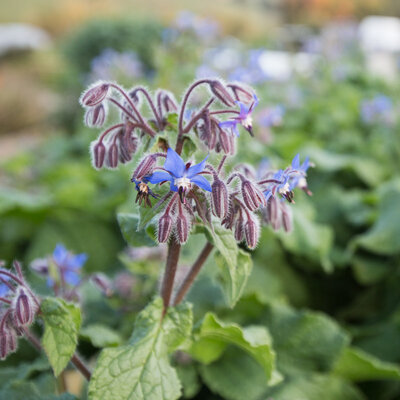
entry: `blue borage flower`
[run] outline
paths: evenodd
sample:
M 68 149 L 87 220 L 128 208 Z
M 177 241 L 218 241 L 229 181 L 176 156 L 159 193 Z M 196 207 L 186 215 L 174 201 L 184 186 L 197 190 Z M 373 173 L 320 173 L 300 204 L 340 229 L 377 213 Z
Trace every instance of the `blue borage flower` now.
M 163 171 L 157 171 L 146 178 L 148 182 L 155 184 L 168 181 L 170 182 L 170 190 L 179 193 L 182 203 L 186 193 L 191 190 L 193 183 L 204 190 L 211 192 L 212 191 L 211 186 L 207 179 L 203 176 L 201 174 L 204 170 L 208 156 L 198 164 L 191 166 L 191 163 L 185 164 L 182 159 L 173 149 L 169 148 L 167 152 L 167 155 L 165 163 L 163 167 Z
M 74 286 L 80 282 L 80 270 L 86 261 L 88 256 L 84 253 L 76 255 L 70 252 L 61 244 L 57 244 L 57 245 L 53 253 L 53 259 L 59 270 L 63 280 L 67 283 Z M 52 286 L 53 283 L 51 278 L 49 278 L 49 282 Z
M 0 297 L 6 296 L 8 294 L 9 290 L 9 288 L 5 283 L 1 282 L 0 283 Z M 9 279 L 9 278 L 5 276 L 0 277 L 6 281 L 10 280 Z
M 272 179 L 278 182 L 274 183 L 271 183 L 269 189 L 263 192 L 267 201 L 278 194 L 288 201 L 293 203 L 293 189 L 298 186 L 310 195 L 311 193 L 308 189 L 306 179 L 306 172 L 311 165 L 308 156 L 300 166 L 300 157 L 298 153 L 293 159 L 291 166 L 290 166 L 284 170 L 280 169 L 273 175 Z
M 236 101 L 240 108 L 240 112 L 238 116 L 234 117 L 227 121 L 220 122 L 219 125 L 221 128 L 225 128 L 231 130 L 231 132 L 237 136 L 239 136 L 238 126 L 236 125 L 241 124 L 253 137 L 252 126 L 252 117 L 251 115 L 254 109 L 258 104 L 258 98 L 254 93 L 253 98 L 253 102 L 248 106 L 242 102 Z

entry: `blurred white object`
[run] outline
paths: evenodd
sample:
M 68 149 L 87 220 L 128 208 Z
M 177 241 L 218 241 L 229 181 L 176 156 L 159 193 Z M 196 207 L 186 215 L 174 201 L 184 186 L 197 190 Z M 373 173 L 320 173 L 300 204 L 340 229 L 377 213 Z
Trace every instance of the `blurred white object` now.
M 16 24 L 0 24 L 0 56 L 15 51 L 38 50 L 46 48 L 51 42 L 50 36 L 42 29 L 32 25 L 15 23 Z
M 400 52 L 400 19 L 395 17 L 373 16 L 369 16 L 362 20 L 359 26 L 359 35 L 361 47 L 365 52 L 387 52 L 391 53 Z
M 292 56 L 290 53 L 281 51 L 271 51 L 267 50 L 262 52 L 259 57 L 259 65 L 262 71 L 269 79 L 279 81 L 286 81 L 290 79 L 292 75 Z

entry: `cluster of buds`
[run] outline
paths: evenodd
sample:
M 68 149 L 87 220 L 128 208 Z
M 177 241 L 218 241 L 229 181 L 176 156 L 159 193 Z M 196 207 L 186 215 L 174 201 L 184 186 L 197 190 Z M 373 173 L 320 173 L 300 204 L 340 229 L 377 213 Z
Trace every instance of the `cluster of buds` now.
M 121 158 L 121 145 L 129 156 L 125 160 L 132 156 L 132 151 L 123 143 L 128 129 L 130 139 L 135 138 L 135 150 L 148 147 L 149 141 L 168 128 L 168 134 L 163 136 L 162 142 L 157 151 L 144 155 L 134 170 L 132 180 L 138 193 L 136 200 L 142 206 L 154 206 L 158 214 L 156 220 L 158 241 L 163 244 L 172 238 L 182 244 L 186 242 L 192 227 L 198 222 L 210 225 L 217 219 L 224 228 L 232 230 L 238 243 L 245 240 L 249 248 L 255 248 L 258 241 L 261 221 L 269 223 L 275 230 L 282 226 L 289 232 L 291 225 L 291 215 L 284 202 L 293 203 L 293 189 L 298 186 L 309 193 L 306 180 L 306 172 L 310 164 L 307 159 L 301 166 L 297 155 L 286 170 L 267 171 L 260 177 L 252 176 L 250 167 L 230 166 L 231 173 L 226 172 L 227 158 L 235 154 L 235 143 L 241 126 L 253 137 L 252 114 L 258 103 L 258 98 L 252 89 L 237 83 L 226 83 L 215 79 L 202 79 L 193 83 L 184 94 L 180 106 L 169 92 L 158 90 L 153 98 L 147 90 L 141 87 L 126 91 L 116 84 L 100 82 L 86 91 L 81 98 L 82 105 L 87 108 L 87 114 L 94 115 L 93 107 L 110 103 L 121 110 L 121 122 L 106 129 L 92 145 L 93 156 L 95 167 L 116 166 Z M 191 160 L 182 160 L 181 155 L 186 139 L 190 134 L 208 154 L 200 163 L 196 164 Z M 194 90 L 201 85 L 209 89 L 204 105 L 188 114 L 187 106 Z M 168 113 L 176 113 L 178 122 L 176 128 L 169 123 Z M 209 160 L 210 152 L 223 153 L 214 164 Z M 169 185 L 169 190 L 161 195 L 161 185 Z M 148 105 L 147 112 L 141 108 L 143 98 Z M 111 157 L 116 163 L 110 163 L 110 153 L 116 151 Z M 170 145 L 175 140 L 175 151 Z M 111 150 L 112 146 L 118 143 L 115 150 Z
M 17 350 L 18 342 L 18 337 L 23 335 L 25 331 L 34 321 L 40 306 L 40 302 L 38 298 L 27 284 L 22 273 L 21 267 L 19 263 L 15 260 L 14 265 L 15 273 L 3 268 L 3 264 L 0 265 L 0 359 L 5 359 L 11 353 Z

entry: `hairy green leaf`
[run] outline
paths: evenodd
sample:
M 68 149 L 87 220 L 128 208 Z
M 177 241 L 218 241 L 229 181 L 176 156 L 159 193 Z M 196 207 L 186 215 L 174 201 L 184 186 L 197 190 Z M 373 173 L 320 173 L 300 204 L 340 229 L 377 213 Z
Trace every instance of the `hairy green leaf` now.
M 148 235 L 138 231 L 138 225 L 140 217 L 136 214 L 122 213 L 118 213 L 117 216 L 118 222 L 120 226 L 121 231 L 124 238 L 129 245 L 133 247 L 148 246 L 148 247 L 155 246 L 156 242 Z
M 57 377 L 67 365 L 75 351 L 77 344 L 79 331 L 81 323 L 81 316 L 79 307 L 73 303 L 68 303 L 61 299 L 48 297 L 41 302 L 41 310 L 45 327 L 42 343 L 54 372 Z
M 80 337 L 87 339 L 91 342 L 93 346 L 101 348 L 105 347 L 109 347 L 116 346 L 121 344 L 122 340 L 121 336 L 115 331 L 108 327 L 104 325 L 97 324 L 93 324 L 88 326 L 81 329 L 80 333 Z

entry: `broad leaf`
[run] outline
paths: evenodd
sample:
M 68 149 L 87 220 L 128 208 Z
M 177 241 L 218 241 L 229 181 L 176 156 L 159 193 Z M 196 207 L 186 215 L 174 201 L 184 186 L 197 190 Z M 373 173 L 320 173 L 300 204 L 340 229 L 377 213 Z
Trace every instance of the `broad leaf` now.
M 99 348 L 116 346 L 121 344 L 122 340 L 121 336 L 115 331 L 104 325 L 97 324 L 93 324 L 83 328 L 80 333 L 80 337 L 84 338 L 90 341 L 92 345 Z
M 118 213 L 117 217 L 123 237 L 130 246 L 135 247 L 145 246 L 149 247 L 157 245 L 156 243 L 150 236 L 143 232 L 139 232 L 138 230 L 139 216 L 135 214 L 123 213 Z
M 387 379 L 400 380 L 400 367 L 392 363 L 384 362 L 360 349 L 350 347 L 345 348 L 335 366 L 334 371 L 335 374 L 352 381 L 381 380 Z
M 81 323 L 81 316 L 79 307 L 71 303 L 66 303 L 63 299 L 49 297 L 43 300 L 41 304 L 41 310 L 45 327 L 42 343 L 55 375 L 58 376 L 67 365 L 75 351 L 78 339 L 78 334 Z
M 176 372 L 171 366 L 168 359 L 168 354 L 184 343 L 191 333 L 192 315 L 191 307 L 187 303 L 168 310 L 166 316 L 162 320 L 163 307 L 162 300 L 158 297 L 138 315 L 132 337 L 127 345 L 116 348 L 111 348 L 103 350 L 99 358 L 89 386 L 89 400 L 105 399 L 122 400 L 173 400 L 179 398 L 181 391 L 181 387 Z
M 233 323 L 225 323 L 221 321 L 212 313 L 208 313 L 204 318 L 196 337 L 196 339 L 191 348 L 190 353 L 193 357 L 202 362 L 207 364 L 216 360 L 220 357 L 229 344 L 236 345 L 245 351 L 256 360 L 263 369 L 267 381 L 271 379 L 275 368 L 275 354 L 272 348 L 271 339 L 268 332 L 264 327 L 256 326 L 251 326 L 246 328 L 242 328 L 238 325 Z

